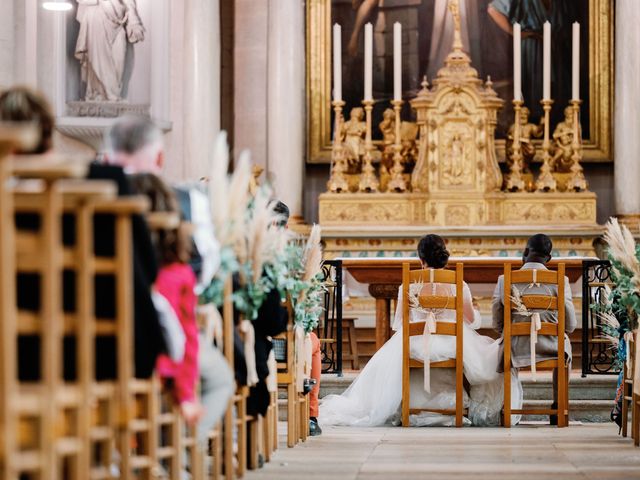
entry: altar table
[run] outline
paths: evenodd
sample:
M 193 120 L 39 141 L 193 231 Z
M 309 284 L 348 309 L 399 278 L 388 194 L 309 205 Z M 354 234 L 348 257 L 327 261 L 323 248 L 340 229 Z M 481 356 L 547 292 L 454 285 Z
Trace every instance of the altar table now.
M 418 258 L 340 258 L 342 265 L 357 281 L 368 285 L 369 292 L 376 301 L 376 349 L 380 349 L 390 336 L 390 323 L 391 301 L 397 299 L 399 286 L 402 282 L 402 263 L 409 261 L 412 269 L 420 269 L 420 262 Z M 510 263 L 513 269 L 518 269 L 523 264 L 521 259 L 509 257 L 451 257 L 446 268 L 454 269 L 456 264 L 460 262 L 464 263 L 464 280 L 468 283 L 496 283 L 499 276 L 503 273 L 505 264 Z M 572 284 L 582 276 L 582 262 L 593 257 L 555 257 L 548 264 L 549 269 L 555 269 L 559 263 L 564 263 L 569 280 Z

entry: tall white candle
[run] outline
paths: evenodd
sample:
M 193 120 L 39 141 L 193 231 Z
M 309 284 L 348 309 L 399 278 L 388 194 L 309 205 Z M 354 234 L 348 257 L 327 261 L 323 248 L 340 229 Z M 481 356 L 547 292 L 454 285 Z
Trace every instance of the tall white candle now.
M 342 101 L 342 76 L 341 53 L 341 26 L 338 24 L 334 24 L 333 29 L 333 85 L 334 101 Z
M 513 94 L 514 100 L 522 100 L 521 89 L 521 27 L 519 23 L 515 23 L 513 26 L 513 38 L 514 74 L 513 72 L 514 80 L 514 92 Z
M 394 100 L 398 101 L 402 100 L 402 25 L 397 21 L 394 25 Z
M 580 26 L 578 22 L 574 22 L 572 30 L 573 35 L 572 48 L 572 99 L 577 101 L 580 97 L 580 57 Z
M 364 68 L 364 100 L 373 100 L 372 93 L 372 71 L 373 49 L 372 37 L 373 31 L 371 23 L 366 23 L 364 30 L 365 37 Z
M 543 100 L 551 100 L 551 27 L 550 22 L 546 21 L 543 26 Z

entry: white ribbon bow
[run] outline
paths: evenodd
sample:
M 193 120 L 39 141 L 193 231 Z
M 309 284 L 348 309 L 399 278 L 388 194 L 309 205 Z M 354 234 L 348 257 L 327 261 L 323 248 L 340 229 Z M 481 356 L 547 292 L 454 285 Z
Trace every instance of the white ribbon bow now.
M 530 342 L 530 361 L 531 365 L 532 381 L 536 383 L 536 345 L 538 341 L 538 332 L 541 328 L 541 318 L 539 312 L 535 312 L 531 315 Z M 533 268 L 532 275 L 532 286 L 540 286 L 537 280 L 537 270 Z M 557 341 L 560 341 L 559 336 Z
M 251 321 L 245 319 L 240 322 L 239 329 L 243 334 L 244 344 L 244 354 L 247 371 L 247 386 L 251 387 L 257 384 L 259 380 L 256 367 L 255 346 L 255 332 Z
M 428 393 L 430 393 L 430 338 L 431 334 L 436 332 L 436 318 L 434 313 L 430 311 L 427 315 L 423 332 L 424 353 L 423 357 L 424 369 L 424 390 Z
M 423 356 L 424 382 L 424 390 L 428 393 L 430 393 L 430 338 L 431 334 L 436 332 L 436 327 L 437 327 L 435 315 L 433 311 L 429 311 L 425 320 L 425 324 L 423 332 L 423 340 L 424 352 Z M 432 287 L 432 295 L 435 296 L 436 290 L 436 286 L 434 282 L 434 277 L 435 271 L 430 268 L 430 283 Z
M 538 332 L 541 328 L 541 318 L 539 312 L 532 313 L 531 319 L 530 326 L 531 324 L 530 333 L 530 356 L 532 379 L 535 383 L 536 380 L 536 345 L 538 341 Z

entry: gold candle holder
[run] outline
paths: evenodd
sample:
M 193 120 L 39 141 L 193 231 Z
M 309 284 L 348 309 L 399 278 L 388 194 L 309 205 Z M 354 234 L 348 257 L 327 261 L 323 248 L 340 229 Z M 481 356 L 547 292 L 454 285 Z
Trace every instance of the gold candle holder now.
M 541 103 L 543 107 L 544 115 L 544 134 L 542 147 L 543 153 L 543 162 L 541 167 L 540 174 L 535 185 L 537 191 L 542 192 L 555 192 L 557 188 L 557 183 L 552 173 L 552 167 L 551 163 L 552 157 L 550 153 L 550 149 L 551 145 L 550 140 L 550 112 L 554 101 L 550 99 L 543 99 Z
M 517 100 L 513 100 L 515 118 L 514 127 L 513 153 L 511 169 L 506 182 L 506 190 L 513 192 L 523 191 L 525 188 L 525 183 L 522 177 L 522 165 L 523 159 L 520 138 L 521 133 L 520 116 L 521 109 L 524 103 L 522 100 Z
M 587 182 L 584 176 L 583 168 L 580 162 L 582 158 L 581 131 L 579 117 L 581 100 L 571 100 L 570 102 L 573 108 L 573 130 L 572 153 L 572 165 L 570 169 L 570 174 L 571 174 L 567 183 L 567 190 L 573 190 L 577 192 L 587 190 Z
M 372 163 L 372 152 L 373 148 L 372 139 L 372 118 L 373 100 L 363 100 L 362 105 L 363 103 L 366 117 L 366 126 L 365 151 L 363 156 L 362 171 L 360 178 L 359 187 L 359 192 L 378 192 L 379 182 L 375 174 L 375 170 Z
M 335 113 L 335 122 L 334 141 L 332 149 L 332 162 L 331 177 L 327 184 L 328 190 L 333 193 L 349 192 L 348 182 L 344 174 L 347 168 L 346 165 L 344 148 L 342 144 L 342 135 L 343 117 L 342 113 L 345 101 L 332 101 Z
M 391 100 L 395 114 L 395 129 L 393 166 L 391 170 L 391 178 L 388 185 L 388 191 L 401 193 L 407 190 L 406 182 L 403 175 L 404 171 L 402 161 L 401 126 L 401 117 L 400 113 L 403 104 L 403 100 Z

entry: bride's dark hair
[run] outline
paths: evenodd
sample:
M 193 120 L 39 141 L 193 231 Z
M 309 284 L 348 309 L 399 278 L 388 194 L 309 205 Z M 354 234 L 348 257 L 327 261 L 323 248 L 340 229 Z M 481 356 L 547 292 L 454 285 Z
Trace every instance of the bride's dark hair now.
M 429 234 L 423 237 L 422 237 L 418 245 L 417 251 L 419 258 L 431 268 L 441 268 L 445 267 L 448 261 L 450 254 L 446 248 L 444 240 L 439 235 L 433 234 Z

